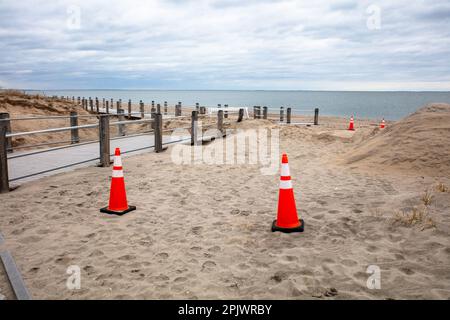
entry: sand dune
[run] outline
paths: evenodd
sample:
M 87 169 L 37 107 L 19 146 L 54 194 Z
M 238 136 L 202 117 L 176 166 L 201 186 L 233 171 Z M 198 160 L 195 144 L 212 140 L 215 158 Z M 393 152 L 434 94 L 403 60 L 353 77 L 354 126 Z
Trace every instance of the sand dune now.
M 356 167 L 381 171 L 388 170 L 402 171 L 422 175 L 429 175 L 450 177 L 450 151 L 449 147 L 450 135 L 450 104 L 430 104 L 398 122 L 388 126 L 382 130 L 376 128 L 368 134 L 343 156 L 343 163 Z

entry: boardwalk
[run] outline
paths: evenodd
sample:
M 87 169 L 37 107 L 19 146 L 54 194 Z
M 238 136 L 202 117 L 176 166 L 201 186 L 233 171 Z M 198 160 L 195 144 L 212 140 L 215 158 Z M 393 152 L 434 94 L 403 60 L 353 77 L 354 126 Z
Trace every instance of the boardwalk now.
M 68 147 L 54 148 L 49 151 L 41 152 L 45 150 L 33 152 L 16 152 L 9 154 L 8 159 L 9 178 L 13 185 L 47 176 L 81 167 L 92 166 L 99 162 L 99 142 L 77 145 Z M 119 147 L 124 156 L 146 152 L 153 150 L 154 138 L 153 134 L 138 136 L 110 140 L 111 152 L 113 156 L 115 147 Z M 173 143 L 190 140 L 190 136 L 179 137 L 163 136 L 163 144 Z M 34 175 L 39 172 L 44 173 Z M 26 178 L 16 180 L 21 177 Z

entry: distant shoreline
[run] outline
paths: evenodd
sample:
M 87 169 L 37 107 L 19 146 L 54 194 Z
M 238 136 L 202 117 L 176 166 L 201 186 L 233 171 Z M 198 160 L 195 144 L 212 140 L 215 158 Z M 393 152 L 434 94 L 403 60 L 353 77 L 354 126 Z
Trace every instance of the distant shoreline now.
M 215 92 L 280 92 L 333 92 L 356 93 L 410 93 L 450 93 L 450 90 L 446 91 L 438 90 L 374 90 L 306 90 L 298 89 L 300 90 L 278 89 L 211 89 L 113 89 L 109 88 L 103 89 L 75 89 L 11 89 L 14 90 L 19 90 L 29 92 L 39 92 L 46 91 L 50 92 L 71 91 L 161 91 L 184 92 L 200 92 L 204 91 Z

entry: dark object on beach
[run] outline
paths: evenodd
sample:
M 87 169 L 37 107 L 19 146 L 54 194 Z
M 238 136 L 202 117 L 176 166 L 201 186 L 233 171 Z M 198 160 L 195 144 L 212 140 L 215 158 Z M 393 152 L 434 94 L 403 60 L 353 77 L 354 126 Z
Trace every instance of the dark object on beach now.
M 237 122 L 241 122 L 243 119 L 244 113 L 244 109 L 240 108 L 239 110 L 239 114 L 238 117 Z

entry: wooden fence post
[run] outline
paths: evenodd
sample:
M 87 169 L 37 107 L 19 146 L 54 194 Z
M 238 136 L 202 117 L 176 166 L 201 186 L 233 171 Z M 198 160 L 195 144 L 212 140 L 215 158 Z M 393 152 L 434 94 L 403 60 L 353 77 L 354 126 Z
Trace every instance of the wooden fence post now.
M 8 137 L 10 138 L 6 138 L 6 144 L 7 152 L 13 152 L 12 142 L 12 138 Z M 11 133 L 11 127 L 10 120 L 2 120 L 4 121 L 0 121 L 5 124 L 6 128 L 6 134 Z M 8 113 L 0 113 L 0 120 L 3 119 L 10 119 L 10 114 Z
M 98 115 L 99 112 L 99 101 L 97 97 L 95 99 L 96 111 Z
M 80 105 L 80 98 L 78 95 L 77 100 L 77 105 Z
M 119 124 L 118 127 L 119 136 L 125 136 L 126 134 L 125 129 L 125 125 L 123 124 Z M 118 112 L 118 118 L 119 122 L 123 121 L 125 120 L 124 111 L 123 109 L 119 109 Z
M 224 111 L 224 118 L 228 118 L 228 111 Z M 228 104 L 225 104 L 224 107 L 226 110 L 228 108 Z
M 291 108 L 289 108 L 291 107 L 287 108 L 287 113 L 286 120 L 287 124 L 290 124 L 291 122 Z
M 198 111 L 192 111 L 191 122 L 191 145 L 197 145 L 198 141 Z
M 109 100 L 106 100 L 106 114 L 109 114 Z
M 102 109 L 105 109 L 105 98 L 102 98 Z
M 155 130 L 155 122 L 156 122 L 155 118 L 156 112 L 151 112 L 151 119 L 153 120 L 150 124 L 151 129 Z
M 280 107 L 280 122 L 283 122 L 284 120 L 284 107 Z
M 181 116 L 182 115 L 182 111 L 181 102 L 178 102 L 178 103 L 175 108 L 175 114 L 176 118 L 177 116 Z
M 131 99 L 129 99 L 128 102 L 128 119 L 131 119 L 132 115 L 132 106 Z
M 72 128 L 71 131 L 71 144 L 79 143 L 80 142 L 79 137 L 79 132 L 78 128 Z M 73 127 L 77 127 L 78 125 L 78 113 L 74 111 L 71 111 L 70 114 L 70 126 Z
M 154 125 L 155 129 L 154 130 L 154 140 L 155 138 L 154 144 L 155 152 L 158 153 L 163 151 L 167 149 L 167 147 L 163 148 L 162 135 L 162 117 L 161 113 L 156 113 L 155 116 L 154 121 Z
M 168 106 L 167 101 L 164 101 L 164 115 L 167 115 L 168 113 Z
M 100 116 L 99 125 L 99 130 L 100 152 L 100 166 L 105 167 L 109 167 L 110 165 L 110 143 L 109 120 L 109 115 L 103 115 L 105 116 Z
M 90 111 L 93 112 L 94 111 L 93 106 L 93 101 L 91 97 L 89 97 L 89 103 Z
M 241 122 L 243 119 L 244 114 L 244 110 L 245 109 L 241 108 L 239 109 L 239 113 L 237 122 Z
M 257 106 L 257 119 L 261 119 L 261 106 Z
M 314 123 L 314 125 L 318 125 L 319 117 L 319 108 L 315 108 Z
M 0 121 L 0 193 L 5 193 L 10 191 L 9 184 L 8 168 L 7 149 L 7 140 L 6 136 L 7 132 L 7 127 L 6 122 L 2 121 Z
M 143 104 L 142 100 L 140 100 L 140 105 L 139 103 L 140 107 L 141 119 L 144 119 L 144 102 Z
M 264 106 L 263 109 L 263 119 L 267 119 L 268 115 L 268 110 L 267 106 Z
M 217 127 L 218 130 L 223 137 L 223 110 L 219 110 L 218 112 Z
M 110 107 L 112 111 L 114 108 L 114 103 L 112 97 L 110 100 Z
M 253 106 L 253 115 L 255 120 L 257 116 L 256 115 L 256 110 L 257 106 Z
M 199 113 L 200 109 L 199 103 L 196 103 L 195 106 L 197 113 L 198 111 Z

